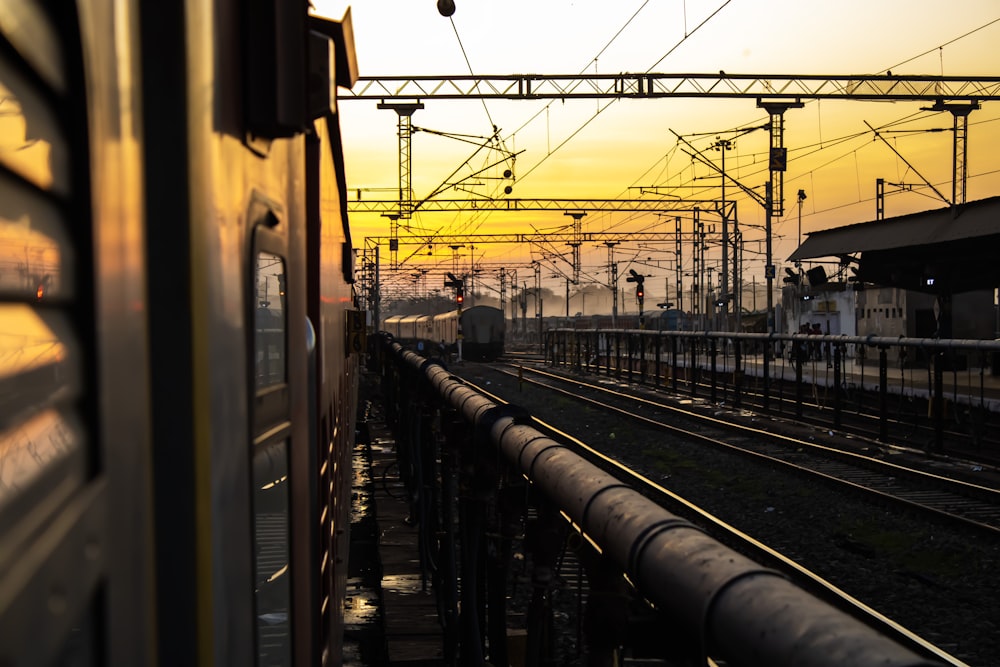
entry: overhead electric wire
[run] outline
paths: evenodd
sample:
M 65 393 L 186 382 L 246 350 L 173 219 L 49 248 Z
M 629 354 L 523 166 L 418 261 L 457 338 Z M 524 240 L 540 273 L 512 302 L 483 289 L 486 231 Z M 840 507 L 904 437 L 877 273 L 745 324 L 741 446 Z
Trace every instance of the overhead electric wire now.
M 563 141 L 545 155 L 520 177 L 525 177 L 539 167 L 554 153 L 575 137 L 602 113 L 620 99 L 612 97 L 604 107 L 599 107 L 597 111 Z M 668 57 L 688 39 L 703 27 L 733 0 L 725 0 L 717 9 L 682 38 L 651 66 L 644 71 L 648 74 Z
M 475 76 L 475 74 L 456 25 L 453 18 L 449 16 L 449 19 L 468 69 L 470 74 L 471 75 Z M 481 99 L 482 104 L 490 124 L 495 133 L 496 131 L 496 125 L 494 122 L 490 113 L 485 99 Z
M 799 153 L 794 159 L 790 154 L 789 160 L 807 157 L 827 148 L 831 148 L 870 133 L 863 132 L 844 136 L 833 140 L 825 140 L 817 144 L 806 145 L 793 150 Z M 599 109 L 594 115 L 584 121 L 582 125 L 550 151 L 540 160 L 530 167 L 528 171 L 520 175 L 521 180 L 536 169 L 552 155 L 574 138 L 616 100 L 613 100 Z M 999 17 L 959 36 L 945 42 L 939 46 L 928 50 L 881 71 L 886 71 L 899 67 L 942 48 L 948 46 L 999 22 Z M 727 0 L 695 28 L 692 32 L 688 34 L 663 55 L 647 72 L 656 67 L 682 44 L 687 38 L 695 33 L 722 10 L 732 0 Z M 639 14 L 649 4 L 646 0 L 637 10 L 590 62 L 594 62 L 618 39 L 625 29 Z M 644 178 L 657 165 L 664 161 L 660 173 L 668 170 L 673 154 L 669 153 L 665 158 L 660 158 L 649 168 L 643 174 L 640 178 Z M 908 122 L 919 113 L 915 113 L 911 115 L 881 126 L 880 131 L 885 132 L 887 128 Z M 821 169 L 850 155 L 856 155 L 858 148 L 833 159 L 816 168 L 810 170 L 810 174 L 817 169 Z M 859 201 L 850 203 L 835 207 L 818 211 L 814 210 L 813 215 L 827 211 L 851 206 L 871 200 L 867 199 L 862 200 L 859 196 Z M 452 22 L 462 51 L 471 72 L 472 68 L 453 21 Z M 523 124 L 518 131 L 525 127 L 542 113 L 543 109 Z M 990 119 L 983 121 L 973 121 L 971 125 L 993 122 L 1000 119 Z M 975 178 L 981 175 L 985 175 L 996 172 L 985 172 L 982 174 L 970 175 L 969 178 Z M 765 169 L 750 172 L 750 175 L 762 173 L 767 170 Z M 484 108 L 492 125 L 492 119 L 484 102 Z M 801 151 L 814 148 L 819 145 L 819 150 L 811 150 L 802 154 Z M 641 216 L 633 214 L 628 217 L 633 220 Z M 706 186 L 704 191 L 712 191 L 712 187 Z M 614 224 L 611 229 L 618 228 L 620 224 Z M 481 215 L 486 216 L 486 211 L 479 211 Z M 915 132 L 926 132 L 926 130 L 915 130 Z M 678 187 L 677 184 L 665 187 Z M 699 186 L 693 185 L 686 185 L 694 188 Z M 482 220 L 476 227 L 481 226 Z M 693 183 L 689 179 L 686 183 Z M 470 225 L 462 225 L 467 228 Z M 744 225 L 750 227 L 754 225 Z M 550 103 L 545 108 L 552 104 Z
M 894 65 L 878 70 L 888 72 L 894 69 L 911 62 L 936 51 L 939 51 L 945 47 L 950 45 L 960 40 L 970 36 L 994 24 L 1000 22 L 1000 16 L 978 27 L 928 50 Z

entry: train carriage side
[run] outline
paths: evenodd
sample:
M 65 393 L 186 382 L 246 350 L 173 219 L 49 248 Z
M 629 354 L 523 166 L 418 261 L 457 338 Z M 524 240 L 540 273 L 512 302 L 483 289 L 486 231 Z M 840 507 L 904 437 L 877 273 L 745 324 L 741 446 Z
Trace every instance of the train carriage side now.
M 398 339 L 403 342 L 408 343 L 415 343 L 418 337 L 417 330 L 417 325 L 420 315 L 407 315 L 401 317 L 399 321 L 399 332 Z
M 433 316 L 432 325 L 433 332 L 432 335 L 434 344 L 440 345 L 443 342 L 447 348 L 453 348 L 457 340 L 458 311 L 454 310 L 445 313 L 441 313 Z
M 383 330 L 391 334 L 394 338 L 399 339 L 401 338 L 400 329 L 400 322 L 404 316 L 400 315 L 393 315 L 385 319 L 383 323 L 382 330 Z
M 0 126 L 0 257 L 25 245 L 40 248 L 33 284 L 13 284 L 0 275 L 0 318 L 7 336 L 0 357 L 36 359 L 0 373 L 0 433 L 8 463 L 0 507 L 0 664 L 337 664 L 340 657 L 358 358 L 344 344 L 353 297 L 351 241 L 343 204 L 344 175 L 335 99 L 312 95 L 307 83 L 334 79 L 349 87 L 356 76 L 349 24 L 316 19 L 299 3 L 208 0 L 199 3 L 103 2 L 50 3 L 26 0 L 4 7 L 0 30 L 0 84 L 5 110 Z M 21 139 L 28 151 L 8 150 L 8 136 Z M 31 453 L 44 441 L 51 451 Z M 56 590 L 60 613 L 51 613 Z
M 434 336 L 433 325 L 433 315 L 420 315 L 415 322 L 415 336 L 418 341 L 423 341 L 425 342 L 433 340 Z

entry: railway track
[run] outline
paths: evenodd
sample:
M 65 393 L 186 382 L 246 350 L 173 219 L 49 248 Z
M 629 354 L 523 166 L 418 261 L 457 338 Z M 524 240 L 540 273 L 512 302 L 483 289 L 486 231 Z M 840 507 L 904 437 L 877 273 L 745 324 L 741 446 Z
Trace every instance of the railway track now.
M 797 421 L 827 428 L 835 428 L 875 440 L 882 438 L 931 452 L 935 447 L 936 427 L 925 398 L 904 390 L 915 385 L 913 370 L 907 375 L 895 368 L 887 377 L 888 391 L 884 404 L 877 388 L 880 379 L 877 368 L 866 376 L 862 365 L 860 375 L 842 379 L 839 391 L 833 384 L 833 372 L 828 367 L 824 375 L 821 362 L 810 361 L 804 364 L 801 386 L 796 385 L 794 368 L 777 363 L 766 402 L 762 388 L 763 378 L 744 374 L 739 391 L 739 406 L 779 415 L 794 414 Z M 1000 466 L 1000 440 L 997 436 L 996 415 L 985 408 L 984 400 L 961 403 L 953 396 L 946 401 L 946 418 L 942 424 L 942 446 L 945 451 L 978 459 L 995 466 Z M 711 396 L 713 401 L 735 402 L 736 393 L 730 359 L 723 357 L 714 386 L 707 379 L 713 376 L 711 369 L 699 368 L 692 378 L 682 377 L 677 384 L 677 391 L 703 397 Z M 586 370 L 596 376 L 637 377 L 640 384 L 654 382 L 645 372 L 591 364 Z M 660 382 L 674 384 L 669 377 Z
M 613 412 L 625 418 L 662 429 L 680 437 L 782 466 L 797 473 L 812 476 L 855 493 L 932 517 L 939 521 L 957 523 L 978 532 L 1000 538 L 1000 492 L 997 488 L 950 477 L 946 471 L 935 472 L 918 468 L 913 457 L 906 463 L 888 460 L 906 458 L 899 451 L 879 447 L 873 455 L 862 450 L 872 447 L 859 441 L 847 442 L 832 435 L 824 442 L 817 442 L 815 432 L 804 432 L 800 435 L 764 430 L 750 413 L 718 410 L 713 407 L 694 411 L 691 400 L 682 405 L 671 405 L 666 399 L 633 389 L 598 384 L 522 365 L 502 372 L 597 408 Z
M 953 656 L 945 649 L 920 636 L 846 592 L 820 575 L 717 517 L 632 468 L 612 458 L 568 433 L 534 417 L 535 427 L 566 445 L 620 480 L 636 489 L 670 511 L 695 522 L 721 541 L 765 566 L 780 570 L 806 590 L 923 655 L 950 665 L 966 665 L 962 660 Z M 565 554 L 558 574 L 563 586 L 580 597 L 585 595 L 574 554 L 570 551 Z M 488 388 L 466 379 L 467 384 L 500 403 L 507 403 L 504 397 L 492 392 Z M 574 396 L 592 405 L 611 410 L 606 404 L 599 404 L 594 399 Z M 554 390 L 550 384 L 536 380 L 521 379 Z M 657 422 L 646 417 L 638 418 L 648 424 Z

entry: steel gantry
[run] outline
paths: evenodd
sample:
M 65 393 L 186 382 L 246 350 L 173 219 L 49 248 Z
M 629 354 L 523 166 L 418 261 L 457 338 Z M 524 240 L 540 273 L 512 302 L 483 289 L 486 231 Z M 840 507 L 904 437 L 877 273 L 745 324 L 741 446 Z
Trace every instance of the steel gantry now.
M 339 91 L 339 100 L 378 100 L 381 108 L 393 109 L 400 114 L 400 196 L 396 202 L 367 202 L 362 205 L 360 193 L 348 210 L 359 211 L 380 210 L 393 221 L 393 231 L 399 218 L 409 217 L 413 195 L 409 191 L 410 132 L 406 126 L 414 110 L 422 107 L 421 99 L 504 99 L 509 100 L 626 98 L 635 99 L 704 98 L 752 98 L 770 116 L 770 176 L 764 197 L 756 196 L 766 210 L 767 255 L 765 269 L 768 297 L 769 331 L 773 331 L 772 294 L 775 269 L 771 252 L 771 217 L 783 215 L 783 173 L 786 167 L 782 117 L 787 109 L 801 107 L 803 99 L 831 99 L 871 101 L 922 101 L 934 103 L 933 110 L 950 111 L 955 119 L 952 204 L 965 202 L 967 116 L 983 102 L 1000 99 L 1000 77 L 905 75 L 848 75 L 728 74 L 722 71 L 711 74 L 641 73 L 540 75 L 536 74 L 360 77 L 353 89 Z M 486 200 L 463 200 L 461 205 L 452 199 L 453 210 L 528 210 L 502 199 L 493 206 Z M 551 209 L 578 210 L 589 207 L 552 205 Z M 397 234 L 394 230 L 392 245 L 398 247 Z M 423 210 L 435 210 L 425 204 Z
M 539 74 L 360 77 L 353 89 L 339 91 L 340 100 L 362 99 L 375 100 L 398 99 L 562 99 L 691 97 L 758 98 L 762 100 L 819 99 L 946 101 L 983 101 L 1000 99 L 1000 77 L 877 75 L 842 75 L 730 74 L 720 72 L 712 74 L 688 74 L 644 73 L 543 75 Z

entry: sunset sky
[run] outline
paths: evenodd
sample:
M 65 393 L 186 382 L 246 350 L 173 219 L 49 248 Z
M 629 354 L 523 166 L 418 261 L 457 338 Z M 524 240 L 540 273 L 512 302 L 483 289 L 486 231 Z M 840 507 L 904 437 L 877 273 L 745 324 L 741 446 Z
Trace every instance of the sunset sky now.
M 893 73 L 976 77 L 1000 75 L 1000 5 L 994 0 L 968 0 L 955 4 L 927 0 L 821 3 L 779 0 L 519 1 L 456 0 L 457 10 L 449 20 L 438 13 L 434 0 L 371 0 L 351 5 L 360 75 L 566 74 L 627 72 L 831 75 Z M 763 125 L 768 117 L 752 100 L 661 99 L 540 101 L 429 100 L 413 117 L 412 178 L 415 199 L 426 197 L 458 170 L 458 179 L 505 157 L 498 150 L 481 150 L 462 167 L 495 126 L 501 131 L 495 147 L 516 153 L 512 198 L 622 198 L 638 196 L 637 186 L 679 186 L 673 192 L 693 199 L 719 198 L 720 177 L 688 156 L 674 133 L 681 135 L 718 165 L 722 155 L 709 147 L 719 138 L 736 139 L 726 158 L 726 172 L 760 193 L 767 178 L 768 133 L 762 129 L 737 136 L 734 130 Z M 785 180 L 785 215 L 773 224 L 774 259 L 779 275 L 798 238 L 797 190 L 803 189 L 802 233 L 875 219 L 875 179 L 907 185 L 907 189 L 887 185 L 886 217 L 945 206 L 923 180 L 927 179 L 946 197 L 952 196 L 952 115 L 920 110 L 925 104 L 825 100 L 785 113 L 785 141 L 789 160 Z M 391 199 L 398 184 L 397 116 L 370 101 L 348 100 L 340 103 L 349 187 L 372 199 Z M 384 274 L 385 285 L 422 289 L 410 276 L 424 268 L 432 277 L 454 267 L 467 272 L 473 260 L 488 276 L 503 266 L 529 274 L 531 259 L 543 260 L 543 284 L 561 294 L 568 268 L 568 247 L 536 248 L 492 244 L 457 250 L 429 249 L 404 246 L 397 258 L 405 263 L 396 275 Z M 399 235 L 563 231 L 571 219 L 557 211 L 519 214 L 423 213 L 406 223 Z M 986 103 L 969 117 L 967 200 L 1000 195 L 1000 103 Z M 673 288 L 673 244 L 655 247 L 624 242 L 614 250 L 620 274 L 634 268 L 647 275 L 648 291 L 661 294 L 667 281 Z M 726 198 L 735 199 L 744 240 L 744 281 L 763 283 L 763 209 L 729 184 Z M 651 231 L 667 223 L 652 215 L 592 212 L 583 219 L 584 231 Z M 355 245 L 364 248 L 364 237 L 389 237 L 389 221 L 377 214 L 351 214 Z M 607 247 L 582 247 L 583 281 L 608 283 Z M 464 184 L 483 197 L 509 182 L 490 177 Z M 346 3 L 330 0 L 316 3 L 317 12 L 339 18 Z M 905 161 L 869 131 L 865 123 L 880 129 Z M 709 263 L 720 263 L 717 239 L 708 254 Z M 452 188 L 442 198 L 475 196 Z M 718 216 L 701 219 L 721 233 Z M 496 178 L 506 162 L 484 174 Z M 424 288 L 441 287 L 433 277 Z M 388 248 L 380 260 L 389 264 Z

